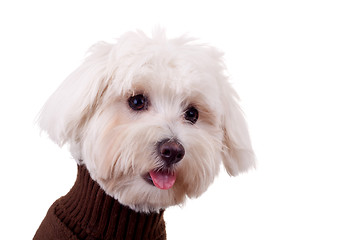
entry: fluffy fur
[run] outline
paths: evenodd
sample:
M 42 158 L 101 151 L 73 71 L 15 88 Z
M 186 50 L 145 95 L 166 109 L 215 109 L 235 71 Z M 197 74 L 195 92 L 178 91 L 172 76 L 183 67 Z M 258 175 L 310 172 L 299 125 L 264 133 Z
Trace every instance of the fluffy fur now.
M 141 32 L 130 32 L 124 35 L 113 44 L 101 42 L 91 47 L 89 55 L 78 69 L 68 77 L 46 103 L 39 117 L 39 124 L 42 130 L 46 131 L 52 140 L 61 146 L 68 142 L 72 154 L 79 164 L 85 164 L 93 179 L 98 182 L 105 192 L 137 211 L 154 211 L 184 202 L 187 196 L 191 198 L 200 196 L 213 181 L 219 170 L 221 161 L 229 174 L 234 176 L 254 166 L 254 158 L 245 121 L 238 103 L 238 97 L 224 73 L 224 65 L 222 61 L 222 54 L 212 47 L 198 43 L 184 36 L 174 39 L 167 39 L 163 31 L 156 31 L 151 39 Z M 176 139 L 185 147 L 185 157 L 172 168 L 178 176 L 174 185 L 170 190 L 161 190 L 147 183 L 142 176 L 153 169 L 161 168 L 163 163 L 156 152 L 156 145 L 164 139 Z M 137 94 L 144 94 L 150 100 L 147 111 L 136 112 L 129 107 L 128 98 Z M 190 106 L 195 106 L 199 112 L 199 119 L 195 124 L 191 124 L 184 119 L 184 111 Z

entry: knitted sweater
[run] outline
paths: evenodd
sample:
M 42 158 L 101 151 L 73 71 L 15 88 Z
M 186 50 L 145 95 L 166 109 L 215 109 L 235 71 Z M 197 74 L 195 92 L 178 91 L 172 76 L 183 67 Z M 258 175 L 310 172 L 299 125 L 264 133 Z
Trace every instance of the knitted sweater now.
M 148 214 L 136 212 L 121 204 L 115 199 L 106 194 L 95 181 L 92 180 L 85 166 L 79 166 L 76 182 L 68 194 L 56 201 L 50 208 L 34 237 L 35 240 L 76 240 L 117 239 L 166 240 L 165 223 L 163 217 L 163 210 L 158 213 L 152 213 Z

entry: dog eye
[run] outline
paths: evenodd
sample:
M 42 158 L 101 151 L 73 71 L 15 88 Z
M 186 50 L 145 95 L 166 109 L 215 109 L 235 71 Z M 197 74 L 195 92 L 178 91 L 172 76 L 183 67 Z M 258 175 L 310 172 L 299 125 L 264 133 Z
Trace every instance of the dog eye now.
M 191 107 L 186 110 L 184 118 L 193 124 L 195 124 L 198 119 L 199 115 L 198 111 L 195 107 Z
M 133 96 L 128 99 L 129 107 L 136 111 L 145 110 L 147 109 L 147 99 L 144 95 L 140 94 Z

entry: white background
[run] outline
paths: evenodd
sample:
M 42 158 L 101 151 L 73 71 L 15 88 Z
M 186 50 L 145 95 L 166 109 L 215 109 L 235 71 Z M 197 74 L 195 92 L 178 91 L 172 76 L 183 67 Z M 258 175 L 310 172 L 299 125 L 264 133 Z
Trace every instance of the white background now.
M 258 160 L 257 170 L 232 178 L 223 172 L 205 194 L 198 199 L 188 201 L 184 208 L 174 207 L 166 211 L 168 239 L 257 239 L 360 239 L 360 12 L 359 1 L 336 0 L 268 1 L 264 0 L 240 1 L 144 1 L 1 1 L 0 6 L 0 108 L 1 112 L 0 137 L 1 156 L 0 173 L 0 239 L 31 239 L 51 204 L 70 189 L 75 179 L 76 166 L 65 148 L 61 150 L 44 135 L 40 135 L 34 120 L 42 105 L 65 77 L 79 65 L 88 47 L 99 40 L 110 40 L 129 30 L 142 29 L 148 33 L 158 24 L 166 28 L 171 38 L 186 32 L 224 51 L 231 80 L 241 96 Z

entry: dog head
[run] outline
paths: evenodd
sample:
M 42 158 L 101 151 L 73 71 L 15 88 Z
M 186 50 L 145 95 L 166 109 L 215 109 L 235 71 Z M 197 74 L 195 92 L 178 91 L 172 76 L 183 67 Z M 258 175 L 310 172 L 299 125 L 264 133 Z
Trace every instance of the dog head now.
M 222 162 L 230 175 L 235 175 L 254 166 L 254 158 L 245 121 L 238 103 L 238 97 L 225 76 L 221 53 L 211 47 L 197 43 L 186 37 L 167 39 L 164 33 L 159 30 L 151 39 L 141 32 L 131 32 L 124 35 L 113 44 L 101 42 L 93 46 L 83 64 L 70 75 L 50 98 L 40 114 L 39 123 L 41 129 L 47 132 L 52 140 L 61 146 L 68 142 L 72 154 L 79 164 L 85 164 L 93 179 L 98 182 L 105 192 L 137 211 L 154 211 L 184 202 L 187 197 L 196 197 L 202 194 L 213 181 Z

